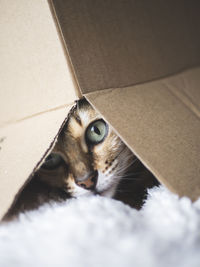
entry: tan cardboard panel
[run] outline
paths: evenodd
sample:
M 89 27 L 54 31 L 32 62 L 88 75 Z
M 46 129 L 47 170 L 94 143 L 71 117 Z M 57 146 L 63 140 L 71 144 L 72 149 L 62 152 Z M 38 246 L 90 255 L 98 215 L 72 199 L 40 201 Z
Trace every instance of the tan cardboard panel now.
M 179 79 L 177 79 L 175 75 L 175 77 L 170 77 L 170 83 L 168 82 L 165 83 L 172 92 L 176 95 L 181 98 L 183 102 L 187 105 L 200 117 L 199 111 L 200 109 L 200 81 L 199 68 L 195 69 L 193 69 L 189 71 L 185 72 L 181 75 L 179 75 Z
M 127 1 L 119 0 L 91 0 L 78 1 L 70 0 L 52 0 L 64 39 L 66 43 L 79 85 L 83 93 L 109 88 L 113 88 L 124 87 L 164 77 L 199 64 L 200 62 L 200 1 L 177 0 L 159 1 L 131 0 Z
M 91 103 L 100 111 L 107 121 L 111 123 L 114 128 L 133 151 L 154 174 L 163 183 L 171 190 L 177 192 L 180 196 L 187 195 L 193 200 L 200 196 L 200 117 L 198 112 L 194 112 L 191 99 L 199 99 L 200 95 L 200 91 L 196 85 L 196 89 L 189 91 L 188 85 L 195 84 L 199 81 L 200 72 L 200 68 L 194 72 L 189 72 L 167 79 L 121 89 L 113 89 L 87 94 L 86 96 Z M 186 95 L 183 96 L 173 93 L 180 90 L 175 86 L 180 84 L 184 86 L 183 92 L 191 93 L 185 102 Z M 184 78 L 184 84 L 181 82 Z
M 0 130 L 0 205 L 0 218 L 3 216 L 12 203 L 15 196 L 23 185 L 35 167 L 49 147 L 57 134 L 59 129 L 68 113 L 71 107 L 70 106 L 37 116 L 28 119 L 8 126 Z
M 0 125 L 4 125 L 48 110 L 59 108 L 64 105 L 71 103 L 77 98 L 69 68 L 68 69 L 66 58 L 47 1 L 40 0 L 34 1 L 18 0 L 14 1 L 8 0 L 1 0 L 0 31 L 1 35 L 0 48 Z

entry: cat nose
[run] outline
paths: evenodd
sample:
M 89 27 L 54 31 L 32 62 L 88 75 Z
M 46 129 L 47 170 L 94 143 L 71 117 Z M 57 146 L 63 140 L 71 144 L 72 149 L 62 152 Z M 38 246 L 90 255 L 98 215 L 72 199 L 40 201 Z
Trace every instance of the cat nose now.
M 98 172 L 96 171 L 92 171 L 94 172 L 91 172 L 83 177 L 76 178 L 75 181 L 77 185 L 85 189 L 90 190 L 94 190 L 96 186 L 97 182 Z

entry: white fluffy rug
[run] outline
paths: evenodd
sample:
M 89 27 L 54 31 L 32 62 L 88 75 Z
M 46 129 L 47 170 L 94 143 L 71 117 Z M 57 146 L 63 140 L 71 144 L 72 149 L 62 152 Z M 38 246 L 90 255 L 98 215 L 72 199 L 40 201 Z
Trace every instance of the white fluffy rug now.
M 200 199 L 192 204 L 188 198 L 179 198 L 164 188 L 165 187 L 150 189 L 148 199 L 143 209 L 139 211 L 134 210 L 118 201 L 101 197 L 97 197 L 81 198 L 77 200 L 71 200 L 66 203 L 60 204 L 45 205 L 37 211 L 31 212 L 20 216 L 20 221 L 8 224 L 4 224 L 0 226 L 0 266 L 4 267 L 11 266 L 29 267 L 34 266 L 49 267 L 47 266 L 92 267 L 108 266 L 111 267 L 141 267 L 164 267 L 168 266 L 195 267 L 200 267 Z

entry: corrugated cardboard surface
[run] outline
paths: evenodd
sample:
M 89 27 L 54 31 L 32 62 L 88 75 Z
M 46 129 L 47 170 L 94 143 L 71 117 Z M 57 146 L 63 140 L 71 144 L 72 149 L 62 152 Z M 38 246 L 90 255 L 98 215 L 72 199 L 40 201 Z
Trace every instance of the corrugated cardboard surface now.
M 0 57 L 1 61 L 0 68 L 0 102 L 0 125 L 5 125 L 24 118 L 53 109 L 62 108 L 64 104 L 71 104 L 77 97 L 75 90 L 66 90 L 74 87 L 71 76 L 67 67 L 67 63 L 57 31 L 49 9 L 47 1 L 31 1 L 21 0 L 13 1 L 1 0 L 0 29 L 1 34 L 0 39 Z
M 83 93 L 110 88 L 125 87 L 170 75 L 200 63 L 200 40 L 199 36 L 200 30 L 200 21 L 199 17 L 200 7 L 200 1 L 176 0 L 161 1 L 159 0 L 148 1 L 140 0 L 131 0 L 127 1 L 119 0 L 102 1 L 94 0 L 77 1 L 71 0 L 52 0 L 55 8 L 60 25 L 73 65 L 80 87 Z
M 169 188 L 182 196 L 185 195 L 195 200 L 200 194 L 200 111 L 192 100 L 197 101 L 200 97 L 199 82 L 200 72 L 200 68 L 193 71 L 189 71 L 170 78 L 140 85 L 117 89 L 113 89 L 87 94 L 88 99 L 103 115 L 112 125 L 126 143 L 143 162 L 155 175 L 157 178 Z M 189 91 L 190 81 L 192 81 L 193 86 L 193 90 Z M 184 92 L 189 92 L 188 97 Z
M 152 1 L 135 0 L 129 1 L 114 0 L 110 1 L 87 0 L 79 2 L 59 0 L 52 0 L 60 28 L 66 44 L 81 91 L 114 127 L 123 139 L 154 174 L 171 189 L 182 195 L 186 195 L 194 199 L 200 195 L 199 142 L 199 134 L 200 130 L 199 121 L 200 90 L 199 69 L 179 75 L 181 71 L 189 69 L 200 64 L 200 18 L 199 14 L 200 8 L 200 1 L 177 0 L 161 1 L 156 0 Z M 170 76 L 174 77 L 152 83 L 147 82 Z
M 64 120 L 66 118 L 71 106 L 60 109 L 27 119 L 0 129 L 0 192 L 1 190 L 0 199 L 0 217 L 2 217 L 11 204 L 15 196 L 28 178 L 38 163 L 42 158 L 44 154 L 49 148 Z
M 49 8 L 48 2 L 40 0 L 36 1 L 16 0 L 17 1 L 5 0 L 1 0 L 0 3 L 0 57 L 1 61 L 0 68 L 0 218 L 6 212 L 15 196 L 49 147 L 55 137 L 73 102 L 77 97 L 75 88 L 59 36 Z
M 200 117 L 199 113 L 200 107 L 200 81 L 199 68 L 195 68 L 197 69 L 193 69 L 190 71 L 184 72 L 184 75 L 178 76 L 181 78 L 179 79 L 178 79 L 174 76 L 170 77 L 169 83 L 165 83 L 171 91 L 184 102 L 186 106 L 187 106 L 199 117 Z

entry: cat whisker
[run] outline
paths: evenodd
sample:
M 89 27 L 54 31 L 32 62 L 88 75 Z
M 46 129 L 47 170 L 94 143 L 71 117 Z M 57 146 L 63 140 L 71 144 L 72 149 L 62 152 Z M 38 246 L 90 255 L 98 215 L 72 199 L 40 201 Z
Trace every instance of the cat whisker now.
M 133 190 L 128 190 L 130 191 L 126 190 L 116 190 L 116 193 L 123 193 L 128 194 L 133 192 Z M 144 190 L 144 196 L 147 194 Z
M 123 153 L 125 152 L 126 154 L 126 152 L 130 154 L 130 157 L 132 157 L 132 154 L 129 153 L 129 151 L 126 146 L 123 146 L 123 147 L 120 151 L 117 156 L 118 157 Z
M 119 168 L 115 173 L 115 175 L 121 174 L 122 173 L 126 170 L 131 166 L 135 164 L 137 162 L 138 158 L 135 158 L 135 159 L 124 167 Z
M 146 173 L 146 170 L 142 170 L 144 171 L 134 172 L 130 172 L 123 174 L 121 173 L 123 172 L 116 172 L 114 176 L 117 178 L 124 179 L 132 179 L 138 176 L 141 176 L 142 174 Z M 139 177 L 137 178 L 141 179 Z
M 134 176 L 130 177 L 123 177 L 122 175 L 121 179 L 128 181 L 134 180 L 132 181 L 137 181 L 141 179 L 142 178 L 137 176 L 133 177 Z
M 125 177 L 129 177 L 134 175 L 135 176 L 140 175 L 146 173 L 146 170 L 138 172 L 131 172 L 129 173 L 128 171 L 128 173 L 123 176 Z
M 121 176 L 115 176 L 116 180 L 117 179 L 129 181 L 137 181 L 141 180 L 141 177 L 137 176 L 133 177 L 135 176 L 128 177 L 124 177 L 123 175 Z
M 126 162 L 126 166 L 123 168 L 121 167 L 120 171 L 122 168 L 123 170 L 129 168 L 132 164 L 136 164 L 135 163 L 138 159 L 139 158 L 134 158 L 134 160 L 133 160 L 129 163 L 127 164 Z M 131 158 L 133 156 L 130 156 L 130 158 L 126 159 L 127 163 Z

